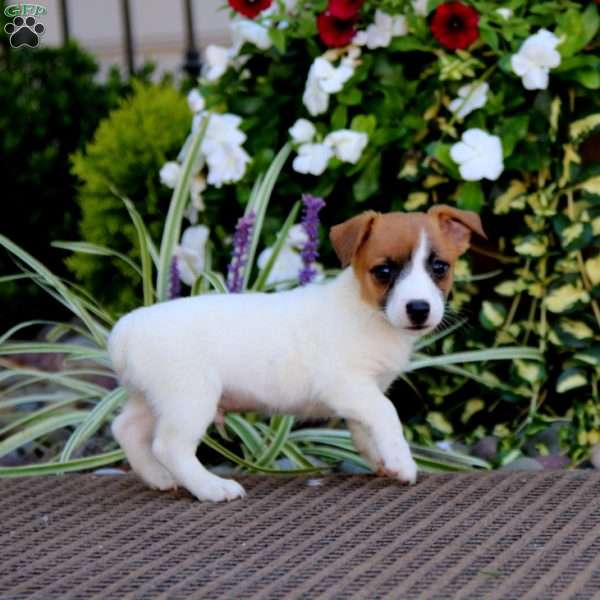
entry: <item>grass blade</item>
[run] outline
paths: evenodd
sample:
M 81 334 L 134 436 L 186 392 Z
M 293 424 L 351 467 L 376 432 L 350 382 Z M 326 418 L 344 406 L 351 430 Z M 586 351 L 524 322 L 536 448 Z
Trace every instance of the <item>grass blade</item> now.
M 294 418 L 290 416 L 282 416 L 278 415 L 271 418 L 271 427 L 274 431 L 272 442 L 262 453 L 258 458 L 256 462 L 257 466 L 266 466 L 271 464 L 281 453 L 283 447 L 294 424 Z
M 128 198 L 122 198 L 135 227 L 137 235 L 142 267 L 142 276 L 143 290 L 144 306 L 149 306 L 153 304 L 155 296 L 152 280 L 152 263 L 150 254 L 153 244 L 141 217 L 134 207 L 133 203 Z
M 182 218 L 185 210 L 189 195 L 190 181 L 199 156 L 202 142 L 210 116 L 205 116 L 191 143 L 182 168 L 180 177 L 172 197 L 164 227 L 160 250 L 157 284 L 157 298 L 159 302 L 169 299 L 169 279 L 171 263 L 174 253 L 175 247 L 180 239 Z
M 292 208 L 277 237 L 275 244 L 273 245 L 271 254 L 264 268 L 259 273 L 252 287 L 252 291 L 263 291 L 265 284 L 286 241 L 289 231 L 294 224 L 299 214 L 301 203 L 297 201 Z
M 119 252 L 104 246 L 85 242 L 54 241 L 50 245 L 56 248 L 76 253 L 117 258 L 124 262 L 142 278 L 142 272 L 139 266 L 129 257 Z
M 14 467 L 0 467 L 0 477 L 8 478 L 37 476 L 59 474 L 69 472 L 93 469 L 123 461 L 125 457 L 123 451 L 119 450 L 77 459 L 63 463 L 54 463 L 54 462 Z
M 48 417 L 37 423 L 35 423 L 29 427 L 10 436 L 0 443 L 0 458 L 14 450 L 42 436 L 65 427 L 80 423 L 87 415 L 87 411 L 71 411 L 63 414 Z
M 249 209 L 253 210 L 256 216 L 246 262 L 246 268 L 244 271 L 243 290 L 247 289 L 262 229 L 267 208 L 277 179 L 285 163 L 291 152 L 291 146 L 289 143 L 284 145 L 272 162 L 258 188 L 256 188 L 256 194 L 249 205 Z
M 84 421 L 76 428 L 66 443 L 60 456 L 60 462 L 65 462 L 69 460 L 73 452 L 90 438 L 105 422 L 108 417 L 125 399 L 127 395 L 125 388 L 119 387 L 106 394 L 102 399 L 86 417 Z
M 0 245 L 10 252 L 37 274 L 52 288 L 56 290 L 65 301 L 70 310 L 83 321 L 99 346 L 104 346 L 106 341 L 104 333 L 99 325 L 91 316 L 82 303 L 80 299 L 76 296 L 63 284 L 61 280 L 36 259 L 5 236 L 0 233 Z
M 481 362 L 495 360 L 507 360 L 524 359 L 542 361 L 543 357 L 538 349 L 526 347 L 506 347 L 454 353 L 435 357 L 427 357 L 419 355 L 409 363 L 409 371 L 414 371 L 419 369 L 466 363 L 467 362 Z

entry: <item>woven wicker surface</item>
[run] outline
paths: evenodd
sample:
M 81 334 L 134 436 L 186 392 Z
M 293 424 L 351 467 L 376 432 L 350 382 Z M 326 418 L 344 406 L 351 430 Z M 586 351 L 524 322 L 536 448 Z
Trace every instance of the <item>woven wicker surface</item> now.
M 201 503 L 182 493 L 161 494 L 147 490 L 132 476 L 73 475 L 58 477 L 0 481 L 1 550 L 0 591 L 1 599 L 216 598 L 222 599 L 319 598 L 411 599 L 484 598 L 600 598 L 600 474 L 590 471 L 532 473 L 516 472 L 427 476 L 410 489 L 388 480 L 366 476 L 311 478 L 240 477 L 248 492 L 247 499 L 220 506 Z

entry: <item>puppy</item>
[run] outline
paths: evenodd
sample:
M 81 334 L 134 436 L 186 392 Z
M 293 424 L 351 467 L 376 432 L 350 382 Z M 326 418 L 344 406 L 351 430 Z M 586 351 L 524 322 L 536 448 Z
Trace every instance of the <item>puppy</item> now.
M 451 286 L 454 261 L 468 249 L 471 231 L 485 237 L 478 215 L 439 204 L 425 213 L 363 213 L 331 229 L 330 239 L 344 269 L 334 280 L 278 293 L 208 295 L 185 298 L 135 310 L 118 321 L 108 341 L 111 361 L 130 397 L 122 413 L 114 421 L 113 432 L 135 472 L 151 487 L 163 490 L 182 485 L 199 499 L 217 502 L 243 497 L 246 492 L 237 482 L 213 475 L 196 458 L 197 445 L 217 415 L 230 410 L 293 414 L 303 417 L 341 417 L 346 420 L 356 447 L 376 472 L 412 485 L 418 474 L 395 409 L 383 392 L 407 366 L 415 340 L 439 326 Z

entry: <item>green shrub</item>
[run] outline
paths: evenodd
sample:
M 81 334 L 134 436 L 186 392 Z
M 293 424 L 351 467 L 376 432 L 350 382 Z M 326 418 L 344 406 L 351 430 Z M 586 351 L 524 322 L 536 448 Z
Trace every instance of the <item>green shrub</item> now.
M 125 100 L 101 123 L 92 140 L 83 151 L 73 156 L 73 172 L 82 182 L 77 198 L 82 214 L 80 228 L 82 237 L 88 242 L 106 246 L 136 258 L 135 232 L 123 203 L 116 193 L 128 197 L 142 216 L 153 239 L 158 241 L 168 206 L 170 191 L 159 183 L 159 170 L 166 160 L 176 154 L 189 128 L 191 116 L 185 98 L 170 85 L 134 84 L 134 94 Z M 137 274 L 121 261 L 90 255 L 76 255 L 66 260 L 69 266 L 85 285 L 102 303 L 118 312 L 136 307 L 142 284 Z M 120 272 L 125 278 L 114 276 Z
M 75 180 L 69 171 L 68 157 L 90 139 L 99 121 L 115 103 L 124 86 L 113 76 L 106 85 L 95 80 L 98 68 L 93 58 L 72 43 L 62 48 L 26 49 L 7 51 L 0 56 L 0 157 L 3 175 L 3 209 L 0 229 L 25 248 L 38 255 L 48 256 L 48 265 L 62 275 L 67 274 L 63 262 L 64 256 L 57 252 L 48 255 L 49 240 L 71 238 L 76 234 L 79 211 L 73 200 L 75 193 Z M 20 280 L 0 285 L 0 327 L 4 329 L 25 318 L 58 317 L 66 313 L 33 283 Z M 15 267 L 6 254 L 0 253 L 0 270 L 3 274 L 15 272 Z
M 460 10 L 478 13 L 469 27 L 473 36 L 455 46 L 433 33 L 433 21 L 444 12 L 439 1 L 384 0 L 356 3 L 356 29 L 366 32 L 376 21 L 376 8 L 396 17 L 395 33 L 386 37 L 382 18 L 380 43 L 355 47 L 326 48 L 327 34 L 320 36 L 317 17 L 328 5 L 324 0 L 298 11 L 279 1 L 271 15 L 258 15 L 243 46 L 233 49 L 245 58 L 220 69 L 217 53 L 208 53 L 207 78 L 199 82 L 207 108 L 237 114 L 247 138 L 243 146 L 253 159 L 236 186 L 210 187 L 205 193 L 208 223 L 225 222 L 234 202 L 246 203 L 251 184 L 299 118 L 310 120 L 316 130 L 313 142 L 326 145 L 329 133 L 345 128 L 368 135 L 368 143 L 355 163 L 334 155 L 321 172 L 302 176 L 292 161 L 282 173 L 278 202 L 266 227 L 274 233 L 299 190 L 325 196 L 329 200 L 322 219 L 329 226 L 361 210 L 424 210 L 439 201 L 480 212 L 491 243 L 476 240 L 470 259 L 459 262 L 459 279 L 473 271 L 477 279 L 456 285 L 449 307 L 469 323 L 439 344 L 439 352 L 487 348 L 508 344 L 527 344 L 543 351 L 546 361 L 542 366 L 522 361 L 476 365 L 440 374 L 414 374 L 412 388 L 400 382 L 394 393 L 400 413 L 407 419 L 416 440 L 453 436 L 469 440 L 493 433 L 502 439 L 498 461 L 508 460 L 530 438 L 554 421 L 564 424 L 563 447 L 576 461 L 586 458 L 591 444 L 600 442 L 599 352 L 600 334 L 600 163 L 586 160 L 580 145 L 600 128 L 600 20 L 597 2 L 513 1 L 499 13 L 497 3 L 486 0 L 468 0 Z M 476 152 L 495 169 L 468 175 L 452 157 L 452 150 L 469 130 L 484 130 L 489 144 Z M 320 72 L 329 86 L 327 108 L 313 110 L 303 96 L 317 57 L 330 64 Z M 545 65 L 527 81 L 512 60 L 537 33 L 536 42 L 545 46 L 526 61 L 527 70 L 539 60 Z M 337 87 L 332 74 L 344 62 L 351 63 L 351 74 Z M 460 112 L 477 88 L 487 90 L 465 115 Z M 448 36 L 458 33 L 450 22 Z M 232 26 L 240 31 L 239 14 Z

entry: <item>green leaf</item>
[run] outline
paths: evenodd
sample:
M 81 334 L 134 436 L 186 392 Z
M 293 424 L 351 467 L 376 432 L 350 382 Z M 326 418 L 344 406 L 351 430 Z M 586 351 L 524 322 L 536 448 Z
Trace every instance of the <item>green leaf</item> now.
M 459 185 L 457 192 L 457 205 L 460 209 L 472 211 L 479 213 L 484 203 L 484 195 L 479 181 L 468 181 Z
M 581 9 L 570 9 L 557 17 L 558 26 L 556 30 L 556 34 L 564 39 L 557 48 L 563 57 L 568 57 L 572 56 L 584 48 L 594 37 L 598 29 L 599 22 L 598 11 L 594 3 L 590 2 L 585 11 L 581 12 Z
M 88 414 L 83 422 L 76 428 L 67 441 L 62 451 L 60 458 L 60 462 L 66 462 L 70 459 L 73 452 L 90 438 L 95 433 L 96 433 L 118 407 L 126 400 L 127 393 L 124 387 L 118 387 L 107 393 L 96 405 L 92 411 Z
M 506 308 L 501 303 L 494 303 L 486 300 L 482 303 L 482 307 L 479 315 L 479 319 L 482 325 L 487 329 L 492 331 L 500 328 L 504 324 L 506 317 Z
M 290 416 L 282 416 L 278 415 L 271 418 L 271 426 L 274 431 L 274 436 L 271 443 L 257 459 L 256 464 L 259 466 L 269 466 L 281 453 L 282 449 L 288 438 L 294 423 L 294 418 Z
M 0 477 L 14 478 L 15 477 L 26 477 L 57 474 L 61 474 L 67 472 L 79 471 L 91 469 L 95 469 L 124 460 L 125 456 L 121 450 L 114 451 L 73 460 L 63 463 L 50 462 L 16 467 L 4 467 L 0 466 Z
M 342 129 L 346 128 L 348 113 L 346 106 L 340 104 L 336 108 L 332 113 L 331 122 L 331 127 L 335 130 Z
M 543 301 L 548 310 L 554 313 L 561 313 L 570 311 L 582 304 L 587 304 L 590 300 L 588 292 L 581 288 L 576 286 L 572 283 L 568 283 L 552 289 Z
M 366 164 L 359 178 L 353 185 L 353 192 L 356 202 L 364 202 L 379 191 L 379 181 L 381 170 L 381 155 L 377 154 L 370 159 Z
M 294 224 L 298 216 L 300 210 L 301 204 L 297 201 L 292 208 L 278 235 L 276 242 L 273 246 L 271 254 L 265 266 L 259 273 L 252 288 L 253 291 L 263 291 L 267 280 L 278 257 L 286 242 L 289 231 Z
M 272 162 L 263 179 L 259 179 L 253 190 L 247 211 L 253 210 L 256 216 L 247 257 L 246 268 L 244 272 L 243 290 L 247 289 L 250 276 L 263 226 L 265 216 L 275 184 L 284 165 L 291 152 L 291 146 L 288 142 L 281 149 L 275 158 Z
M 517 143 L 525 138 L 529 130 L 529 126 L 530 118 L 529 114 L 521 114 L 504 120 L 501 127 L 500 136 L 502 140 L 503 155 L 505 158 L 511 156 Z
M 362 104 L 363 98 L 363 94 L 358 88 L 354 87 L 347 89 L 343 89 L 336 97 L 339 103 L 348 106 L 357 106 Z
M 370 115 L 366 115 L 357 115 L 352 119 L 350 127 L 353 131 L 364 132 L 371 136 L 375 130 L 377 125 L 377 120 L 375 116 L 371 114 Z
M 287 43 L 285 30 L 274 27 L 269 27 L 269 36 L 273 44 L 280 54 L 285 55 Z
M 138 243 L 142 265 L 142 274 L 143 290 L 144 306 L 149 306 L 153 304 L 155 298 L 155 294 L 152 282 L 152 265 L 151 258 L 152 252 L 156 253 L 153 242 L 148 233 L 141 217 L 130 200 L 123 198 L 124 203 L 134 224 L 138 239 Z M 158 256 L 155 260 L 158 261 Z
M 562 372 L 557 381 L 556 386 L 556 391 L 560 394 L 588 385 L 588 378 L 583 370 L 576 368 L 569 368 Z
M 0 442 L 0 458 L 14 450 L 32 441 L 57 430 L 80 423 L 88 414 L 84 411 L 71 411 L 61 414 L 48 416 L 42 420 L 29 425 L 30 426 L 12 435 Z
M 200 154 L 201 145 L 208 123 L 210 115 L 204 117 L 197 131 L 193 137 L 182 168 L 180 177 L 172 196 L 163 231 L 160 249 L 159 264 L 156 288 L 158 301 L 163 302 L 169 298 L 170 270 L 175 248 L 180 238 L 183 215 L 188 202 L 190 185 L 194 170 L 198 165 L 198 158 Z
M 100 347 L 106 347 L 106 342 L 108 335 L 108 331 L 93 318 L 89 311 L 89 307 L 82 298 L 73 293 L 61 280 L 36 259 L 2 234 L 0 234 L 0 246 L 2 246 L 30 268 L 33 272 L 39 276 L 41 282 L 49 289 L 55 291 L 58 297 L 74 314 L 82 320 Z
M 438 161 L 441 165 L 445 167 L 448 173 L 455 179 L 462 179 L 459 172 L 457 164 L 453 160 L 450 155 L 451 145 L 437 142 L 428 145 L 426 149 L 427 153 Z
M 482 362 L 498 360 L 514 360 L 518 358 L 543 361 L 542 355 L 537 348 L 520 347 L 516 346 L 514 347 L 508 347 L 452 353 L 434 357 L 427 357 L 417 354 L 409 364 L 409 370 L 414 371 L 425 368 L 434 367 L 472 362 Z

